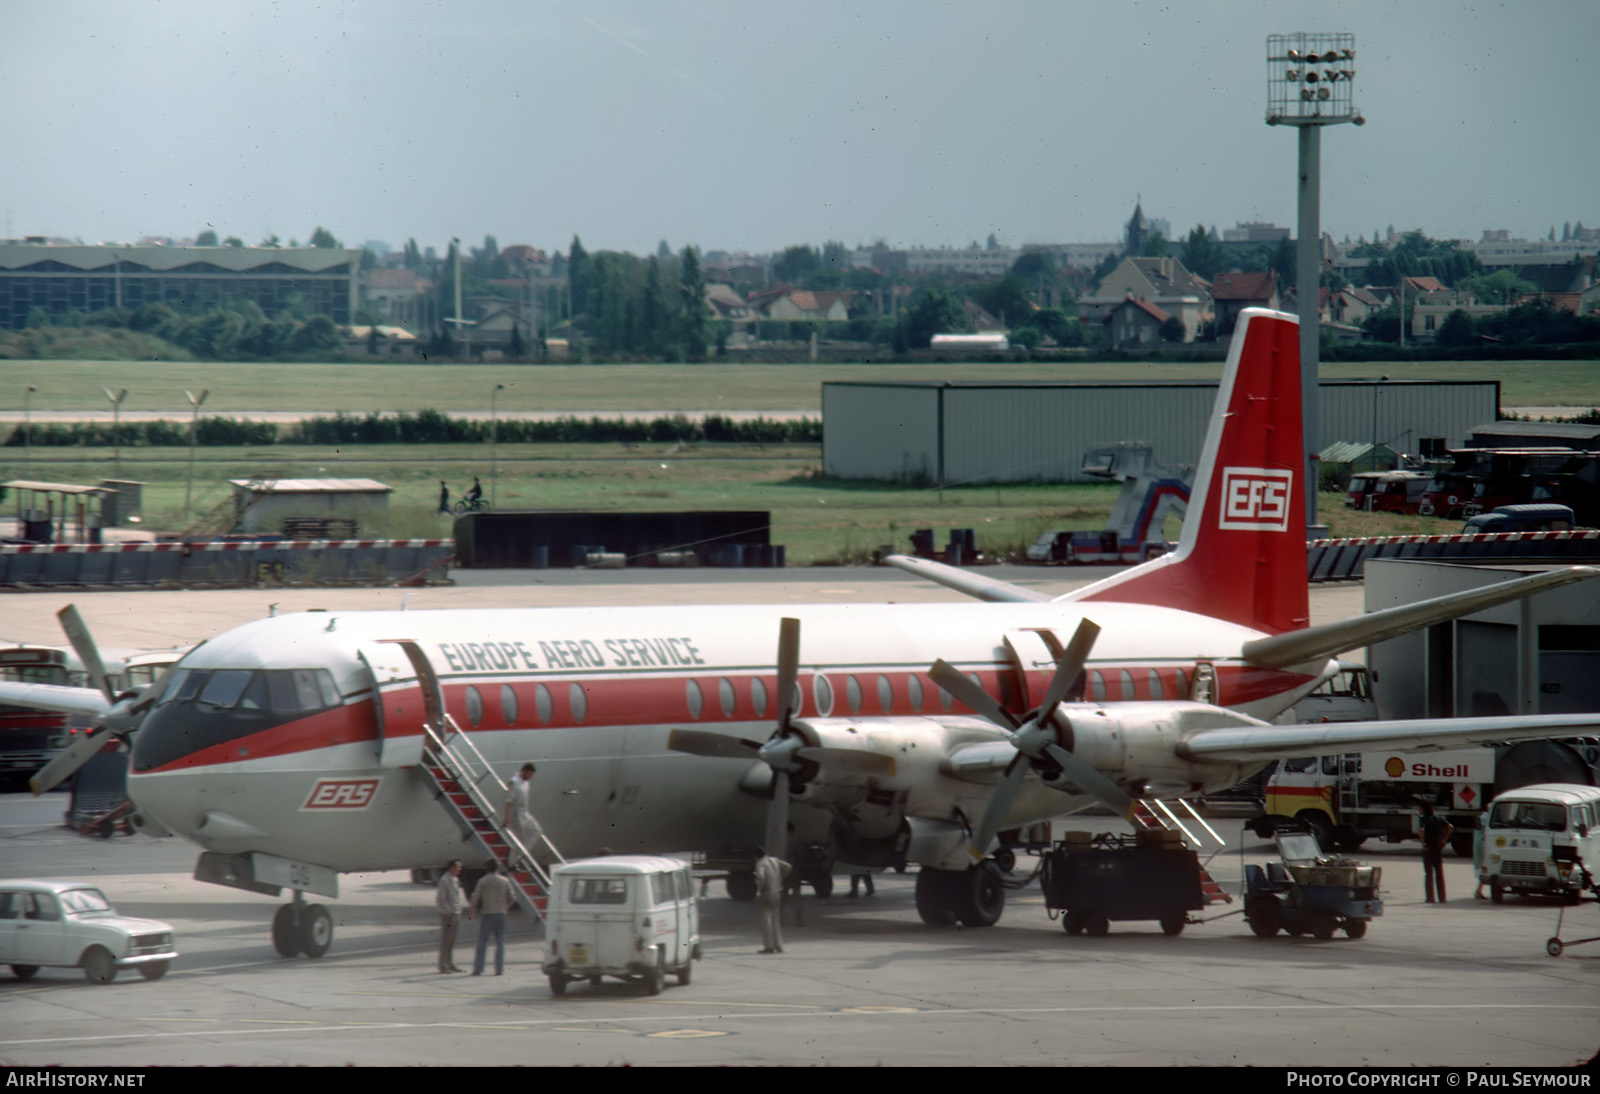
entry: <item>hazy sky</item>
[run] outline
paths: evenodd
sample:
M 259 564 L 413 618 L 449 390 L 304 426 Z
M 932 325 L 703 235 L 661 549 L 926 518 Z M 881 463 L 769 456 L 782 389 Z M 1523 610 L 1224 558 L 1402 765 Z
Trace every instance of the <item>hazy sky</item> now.
M 653 251 L 657 243 L 768 252 L 800 241 L 960 246 L 994 233 L 1006 244 L 1116 239 L 1136 199 L 1181 234 L 1201 221 L 1221 229 L 1247 219 L 1295 224 L 1295 134 L 1265 125 L 1267 33 L 1349 30 L 1357 39 L 1355 101 L 1369 123 L 1324 131 L 1323 228 L 1342 238 L 1393 226 L 1476 239 L 1486 227 L 1539 238 L 1568 220 L 1600 225 L 1594 78 L 1600 7 L 1596 0 L 1321 2 L 1263 0 L 903 2 L 899 0 L 476 0 L 0 0 L 0 101 L 6 103 L 0 213 L 3 235 L 50 234 L 101 242 L 214 229 L 255 243 L 270 232 L 304 241 L 319 223 L 348 243 L 481 241 L 484 234 L 561 250 L 579 233 L 587 247 Z

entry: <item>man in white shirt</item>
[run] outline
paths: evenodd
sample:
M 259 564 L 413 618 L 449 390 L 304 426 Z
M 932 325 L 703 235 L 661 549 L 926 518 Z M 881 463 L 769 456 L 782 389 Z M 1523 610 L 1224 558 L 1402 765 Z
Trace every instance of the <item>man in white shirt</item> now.
M 504 810 L 504 826 L 518 837 L 530 854 L 535 854 L 542 835 L 542 829 L 531 813 L 529 802 L 530 798 L 531 780 L 536 772 L 535 764 L 529 762 L 523 764 L 518 775 L 511 780 L 507 788 Z

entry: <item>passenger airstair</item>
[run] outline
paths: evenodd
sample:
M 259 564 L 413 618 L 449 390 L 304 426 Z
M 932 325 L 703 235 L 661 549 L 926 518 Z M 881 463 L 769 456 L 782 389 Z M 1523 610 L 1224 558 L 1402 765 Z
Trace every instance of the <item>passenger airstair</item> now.
M 470 739 L 447 714 L 440 724 L 426 724 L 422 767 L 435 789 L 436 798 L 453 816 L 483 857 L 492 857 L 505 866 L 519 902 L 542 921 L 547 907 L 550 878 L 518 835 L 504 827 L 499 820 L 507 788 Z M 546 836 L 539 836 L 557 862 L 565 861 Z
M 1145 831 L 1167 831 L 1176 834 L 1184 845 L 1199 853 L 1214 842 L 1213 855 L 1225 845 L 1225 841 L 1194 809 L 1190 802 L 1180 799 L 1171 804 L 1159 799 L 1139 799 L 1136 804 L 1132 817 L 1133 822 Z M 1200 867 L 1202 892 L 1207 904 L 1232 903 L 1233 898 L 1221 888 L 1203 862 Z M 1187 819 L 1183 818 L 1172 808 L 1172 804 L 1179 806 Z

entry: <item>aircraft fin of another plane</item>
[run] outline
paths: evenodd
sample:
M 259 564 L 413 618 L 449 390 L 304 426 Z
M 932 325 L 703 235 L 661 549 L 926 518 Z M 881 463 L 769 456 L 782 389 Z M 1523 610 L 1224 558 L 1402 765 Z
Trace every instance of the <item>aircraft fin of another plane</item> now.
M 1249 663 L 1271 668 L 1285 667 L 1351 650 L 1543 591 L 1600 575 L 1600 568 L 1576 566 L 1513 579 L 1489 587 L 1464 591 L 1363 615 L 1355 618 L 1257 639 L 1245 643 L 1242 654 Z
M 1194 490 L 1176 551 L 1058 598 L 1067 602 L 1130 602 L 1180 608 L 1274 634 L 1306 627 L 1309 621 L 1304 477 L 1307 463 L 1303 440 L 1297 321 L 1292 315 L 1261 309 L 1246 309 L 1240 316 L 1197 469 Z
M 1249 763 L 1295 756 L 1381 750 L 1425 752 L 1508 741 L 1571 736 L 1588 736 L 1600 731 L 1600 713 L 1561 715 L 1528 715 L 1330 723 L 1278 726 L 1262 723 L 1198 729 L 1185 736 L 1178 752 L 1192 760 Z
M 1048 602 L 1053 598 L 1047 594 L 926 559 L 899 555 L 885 556 L 885 562 L 904 571 L 927 579 L 983 601 L 994 602 Z

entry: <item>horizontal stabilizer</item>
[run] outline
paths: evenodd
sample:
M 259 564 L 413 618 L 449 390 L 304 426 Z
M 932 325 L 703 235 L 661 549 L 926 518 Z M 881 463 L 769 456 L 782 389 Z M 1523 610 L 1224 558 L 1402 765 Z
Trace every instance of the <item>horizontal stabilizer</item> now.
M 94 688 L 2 681 L 0 685 L 0 705 L 91 716 L 98 716 L 110 709 L 111 703 L 100 690 Z
M 1260 762 L 1286 757 L 1380 750 L 1423 752 L 1518 740 L 1592 735 L 1600 731 L 1600 713 L 1563 715 L 1533 715 L 1328 723 L 1282 726 L 1264 724 L 1224 726 L 1200 729 L 1184 737 L 1179 753 L 1197 761 L 1234 762 Z
M 925 559 L 899 555 L 885 556 L 885 562 L 904 571 L 927 579 L 983 601 L 992 602 L 1047 602 L 1053 599 L 1051 595 L 968 572 L 959 568 Z
M 1246 642 L 1242 650 L 1246 662 L 1263 667 L 1280 668 L 1329 657 L 1544 591 L 1600 575 L 1600 570 L 1593 567 L 1570 567 L 1502 582 L 1486 588 L 1469 590 L 1363 615 L 1357 618 L 1283 633 Z

